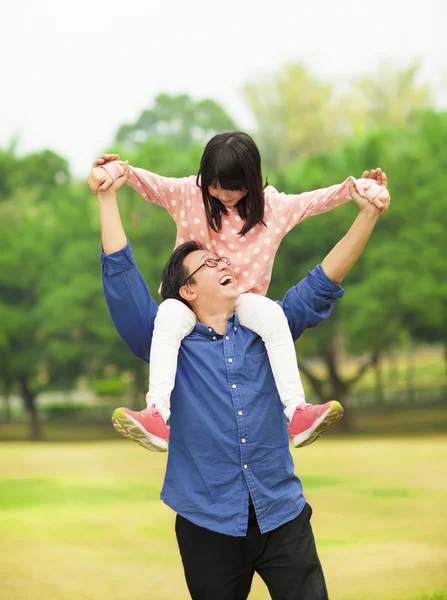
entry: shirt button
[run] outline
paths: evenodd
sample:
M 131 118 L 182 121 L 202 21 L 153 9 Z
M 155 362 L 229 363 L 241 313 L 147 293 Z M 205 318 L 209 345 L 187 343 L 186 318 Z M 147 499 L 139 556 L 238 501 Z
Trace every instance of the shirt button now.
M 232 363 L 233 361 L 232 357 L 231 359 L 230 357 L 228 360 L 229 363 Z
M 237 327 L 234 327 L 234 331 L 236 332 L 237 331 Z
M 246 465 L 245 463 L 243 467 L 245 468 L 243 469 L 245 469 L 249 468 L 248 467 L 247 463 Z
M 210 326 L 208 329 L 211 333 L 212 329 Z
M 228 335 L 227 337 L 226 335 L 225 338 L 228 342 L 229 338 Z
M 237 387 L 236 384 L 233 384 L 232 387 L 234 389 L 238 388 Z
M 217 339 L 216 336 L 212 336 L 214 337 L 211 339 L 216 340 Z
M 243 412 L 242 411 L 238 411 L 238 415 L 241 416 L 242 416 Z
M 246 439 L 244 438 L 243 437 L 241 441 L 243 442 L 241 443 L 246 443 Z

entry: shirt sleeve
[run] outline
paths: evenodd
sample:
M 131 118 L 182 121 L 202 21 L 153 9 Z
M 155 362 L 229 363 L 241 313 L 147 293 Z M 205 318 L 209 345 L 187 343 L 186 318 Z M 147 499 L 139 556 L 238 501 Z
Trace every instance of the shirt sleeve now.
M 336 299 L 342 297 L 344 293 L 344 289 L 339 285 L 330 280 L 324 272 L 319 264 L 316 268 L 308 272 L 307 277 L 302 280 L 296 285 L 288 290 L 281 304 L 285 314 L 288 320 L 290 329 L 294 340 L 298 339 L 307 328 L 315 327 L 329 316 L 332 310 L 332 306 Z
M 269 196 L 269 202 L 270 208 L 278 226 L 290 229 L 299 222 L 308 217 L 327 212 L 352 199 L 349 192 L 349 182 L 352 181 L 358 193 L 367 199 L 371 202 L 384 188 L 372 179 L 355 179 L 349 176 L 343 183 L 313 191 L 299 194 L 287 194 L 278 192 L 273 187 L 273 191 Z
M 149 363 L 149 358 L 155 318 L 158 310 L 158 305 L 152 297 L 146 284 L 136 265 L 130 243 L 121 250 L 108 255 L 101 250 L 102 273 L 103 289 L 111 318 L 120 336 L 136 356 Z
M 185 214 L 189 212 L 191 208 L 199 198 L 195 181 L 195 177 L 175 178 L 163 177 L 141 168 L 136 168 L 129 165 L 129 178 L 127 183 L 140 194 L 149 202 L 153 202 L 166 209 L 174 219 L 183 218 Z M 114 181 L 123 175 L 124 171 L 122 164 L 118 161 L 113 161 L 102 166 L 111 176 Z

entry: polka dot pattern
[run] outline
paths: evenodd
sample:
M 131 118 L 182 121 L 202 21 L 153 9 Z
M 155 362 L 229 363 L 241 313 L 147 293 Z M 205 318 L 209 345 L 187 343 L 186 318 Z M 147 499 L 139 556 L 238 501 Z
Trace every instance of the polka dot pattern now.
M 341 184 L 317 191 L 294 195 L 281 194 L 271 185 L 264 190 L 265 204 L 264 221 L 268 227 L 257 223 L 244 237 L 238 234 L 243 223 L 236 207 L 231 209 L 222 221 L 222 230 L 216 233 L 208 224 L 201 190 L 196 184 L 196 175 L 179 179 L 165 178 L 141 169 L 130 167 L 129 185 L 135 189 L 146 199 L 167 209 L 176 222 L 178 229 L 177 245 L 184 243 L 185 239 L 201 241 L 208 250 L 214 252 L 219 256 L 229 256 L 238 279 L 239 291 L 266 294 L 271 277 L 274 257 L 283 237 L 298 223 L 304 218 L 331 210 L 351 198 L 349 192 L 349 180 L 354 183 L 358 192 L 371 202 L 383 188 L 371 180 L 355 180 L 351 178 Z M 123 174 L 123 167 L 117 162 L 111 162 L 104 167 L 115 180 Z

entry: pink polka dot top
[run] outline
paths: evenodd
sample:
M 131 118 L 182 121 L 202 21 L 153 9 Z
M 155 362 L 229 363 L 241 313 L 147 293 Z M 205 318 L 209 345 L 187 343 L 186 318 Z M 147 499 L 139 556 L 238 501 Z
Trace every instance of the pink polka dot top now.
M 255 226 L 244 236 L 237 235 L 243 224 L 236 208 L 229 209 L 229 215 L 222 215 L 222 229 L 217 233 L 208 225 L 202 195 L 201 189 L 196 183 L 196 175 L 178 179 L 163 177 L 140 168 L 130 167 L 129 185 L 142 195 L 147 201 L 155 203 L 165 208 L 172 215 L 177 227 L 175 247 L 189 240 L 195 240 L 204 244 L 206 248 L 220 256 L 227 256 L 231 259 L 238 282 L 238 288 L 241 293 L 248 292 L 265 295 L 271 279 L 274 259 L 282 238 L 298 223 L 307 217 L 327 212 L 351 199 L 349 192 L 349 180 L 353 181 L 359 194 L 371 201 L 383 188 L 373 180 L 349 178 L 341 184 L 318 190 L 295 195 L 280 193 L 272 186 L 267 186 L 264 191 L 265 203 L 264 225 L 259 224 Z M 118 162 L 111 162 L 103 166 L 114 180 L 123 174 L 123 166 Z

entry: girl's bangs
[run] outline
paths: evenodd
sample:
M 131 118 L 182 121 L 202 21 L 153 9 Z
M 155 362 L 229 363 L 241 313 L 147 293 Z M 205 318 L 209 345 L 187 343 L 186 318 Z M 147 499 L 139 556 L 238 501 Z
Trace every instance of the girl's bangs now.
M 235 191 L 239 191 L 243 188 L 247 189 L 247 179 L 245 175 L 243 167 L 240 160 L 232 151 L 230 146 L 226 144 L 215 157 L 210 170 L 210 184 L 214 185 L 219 184 L 222 189 Z

